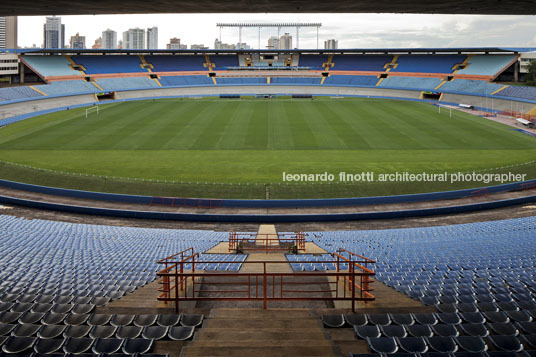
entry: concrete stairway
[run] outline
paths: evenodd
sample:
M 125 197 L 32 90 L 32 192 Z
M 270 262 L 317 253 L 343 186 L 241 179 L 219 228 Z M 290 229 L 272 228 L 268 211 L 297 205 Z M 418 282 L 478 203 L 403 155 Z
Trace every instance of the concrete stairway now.
M 181 356 L 258 356 L 336 356 L 331 341 L 327 339 L 320 319 L 311 309 L 270 309 L 266 310 L 254 309 L 213 309 L 210 316 L 204 321 L 203 327 L 197 331 L 192 342 L 182 349 Z

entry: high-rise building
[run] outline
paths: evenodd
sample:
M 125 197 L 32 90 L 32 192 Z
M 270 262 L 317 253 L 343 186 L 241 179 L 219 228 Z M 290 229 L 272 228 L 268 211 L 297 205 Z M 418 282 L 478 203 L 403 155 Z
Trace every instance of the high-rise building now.
M 8 49 L 17 48 L 17 16 L 9 16 L 7 17 L 0 17 L 0 49 Z
M 47 17 L 44 26 L 44 42 L 43 44 L 45 48 L 65 48 L 65 25 L 61 24 L 61 17 L 52 16 L 54 17 Z
M 338 49 L 338 40 L 333 39 L 329 39 L 324 41 L 324 49 Z
M 123 49 L 145 49 L 145 29 L 135 28 L 127 31 L 123 32 Z
M 241 42 L 237 43 L 236 48 L 241 49 L 251 49 L 251 45 L 250 47 L 247 43 L 239 43 Z
M 281 47 L 278 49 L 292 49 L 292 36 L 288 33 L 286 33 L 280 37 L 279 46 Z
M 267 48 L 269 49 L 273 49 L 275 50 L 280 49 L 280 40 L 277 36 L 273 36 L 268 39 L 268 43 Z
M 147 28 L 147 49 L 158 49 L 158 27 Z
M 180 38 L 178 38 L 174 37 L 176 38 L 171 38 L 169 42 L 166 46 L 167 49 L 173 50 L 177 50 L 181 49 L 181 42 Z
M 108 29 L 102 32 L 102 48 L 107 49 L 117 49 L 117 32 L 110 29 Z
M 85 41 L 85 36 L 80 36 L 77 32 L 75 36 L 71 36 L 70 41 L 70 48 L 75 49 L 82 49 L 86 48 Z
M 96 39 L 93 46 L 92 45 L 92 49 L 99 49 L 103 48 L 102 45 L 102 37 L 100 37 Z
M 237 45 L 224 43 L 218 39 L 215 39 L 214 45 L 214 49 L 236 49 L 236 46 Z

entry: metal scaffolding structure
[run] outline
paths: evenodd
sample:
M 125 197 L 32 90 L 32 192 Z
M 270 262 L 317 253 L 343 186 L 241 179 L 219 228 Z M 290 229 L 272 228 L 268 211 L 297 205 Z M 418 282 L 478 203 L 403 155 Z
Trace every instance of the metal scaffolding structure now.
M 261 37 L 261 28 L 277 28 L 278 32 L 278 40 L 280 37 L 280 33 L 282 28 L 287 27 L 296 27 L 296 48 L 299 48 L 299 33 L 300 28 L 316 28 L 317 50 L 319 47 L 319 28 L 323 25 L 320 23 L 217 23 L 216 25 L 220 30 L 220 36 L 219 40 L 221 41 L 221 34 L 222 28 L 227 27 L 234 28 L 238 28 L 239 32 L 239 39 L 238 43 L 241 48 L 242 44 L 242 28 L 258 28 L 258 48 L 261 49 L 260 41 Z

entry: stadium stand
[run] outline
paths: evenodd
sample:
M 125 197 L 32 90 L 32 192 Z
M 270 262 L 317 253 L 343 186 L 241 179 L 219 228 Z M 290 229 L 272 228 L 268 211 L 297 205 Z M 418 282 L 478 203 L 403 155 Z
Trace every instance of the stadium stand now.
M 90 83 L 82 80 L 72 80 L 70 81 L 61 81 L 53 82 L 49 84 L 45 85 L 39 85 L 35 86 L 35 88 L 49 96 L 55 96 L 75 94 L 82 93 L 92 93 L 98 91 L 97 87 Z
M 132 228 L 65 223 L 39 220 L 29 220 L 8 216 L 0 216 L 0 246 L 5 253 L 0 258 L 0 280 L 0 344 L 4 353 L 11 354 L 34 352 L 40 355 L 61 352 L 78 354 L 86 352 L 101 353 L 114 353 L 121 350 L 125 354 L 148 353 L 155 340 L 184 340 L 190 338 L 203 321 L 203 316 L 190 314 L 172 315 L 125 315 L 94 313 L 96 308 L 101 307 L 130 293 L 155 279 L 157 267 L 156 260 L 190 247 L 203 252 L 226 238 L 227 234 L 205 231 Z M 207 270 L 239 270 L 246 256 L 221 254 L 209 256 L 212 261 L 225 260 L 237 263 L 207 264 L 203 268 Z
M 185 86 L 208 85 L 214 85 L 212 79 L 205 75 L 186 75 L 182 76 L 163 76 L 159 78 L 160 83 L 164 86 Z
M 340 75 L 331 75 L 324 80 L 324 85 L 341 85 L 362 86 L 375 86 L 380 79 L 376 76 L 362 76 Z
M 457 74 L 472 75 L 480 75 L 495 76 L 513 61 L 517 57 L 514 55 L 474 55 L 469 58 L 467 67 L 458 71 Z
M 440 352 L 483 353 L 488 350 L 491 355 L 515 354 L 524 350 L 530 356 L 536 346 L 531 342 L 536 326 L 536 254 L 536 216 L 507 220 L 434 227 L 313 233 L 313 241 L 328 251 L 332 251 L 341 246 L 376 260 L 376 278 L 385 284 L 428 306 L 435 307 L 437 312 L 397 314 L 392 313 L 374 314 L 359 313 L 342 315 L 343 323 L 337 324 L 341 316 L 323 316 L 324 325 L 334 328 L 352 327 L 357 338 L 366 340 L 372 352 L 392 353 L 396 351 L 410 353 Z M 293 262 L 293 266 L 301 270 L 300 263 Z M 327 266 L 320 266 L 319 270 L 331 269 Z M 317 265 L 313 263 L 311 269 Z
M 390 71 L 397 72 L 420 73 L 443 73 L 447 74 L 453 72 L 453 67 L 457 64 L 461 64 L 466 59 L 466 55 L 437 55 L 433 56 L 427 55 L 406 55 L 398 57 L 396 62 L 397 66 Z
M 188 71 L 206 71 L 209 69 L 202 64 L 206 61 L 204 56 L 190 55 L 173 56 L 169 55 L 170 56 L 145 56 L 145 61 L 155 67 L 151 70 L 154 72 L 165 72 Z
M 463 93 L 485 95 L 490 95 L 495 91 L 503 87 L 502 85 L 495 84 L 485 81 L 477 80 L 473 80 L 455 79 L 444 84 L 440 89 L 442 91 L 448 92 Z
M 536 217 L 445 226 L 418 228 L 408 228 L 374 231 L 316 232 L 312 234 L 312 241 L 328 251 L 334 251 L 338 246 L 359 253 L 377 261 L 375 268 L 378 280 L 430 305 L 440 304 L 443 297 L 451 296 L 454 304 L 484 302 L 489 294 L 492 302 L 533 300 L 536 287 L 534 276 L 536 272 L 536 241 L 533 239 L 536 233 Z M 520 305 L 515 310 L 524 309 Z
M 259 84 L 267 84 L 267 82 L 266 78 L 258 77 L 217 77 L 216 81 L 218 85 L 238 85 Z
M 432 90 L 438 86 L 442 81 L 440 78 L 431 78 L 411 77 L 407 77 L 391 76 L 386 78 L 380 83 L 379 87 L 402 88 L 414 89 L 425 90 Z
M 155 88 L 159 87 L 156 81 L 147 77 L 128 77 L 126 78 L 101 78 L 96 80 L 96 83 L 105 90 L 111 91 L 115 90 L 134 89 L 151 88 Z
M 254 59 L 252 65 L 252 67 L 260 68 L 277 67 L 285 67 L 285 64 L 282 62 L 277 61 L 267 62 L 262 61 Z
M 103 74 L 126 73 L 147 72 L 147 69 L 141 67 L 142 63 L 138 56 L 122 55 L 88 55 L 84 56 L 71 56 L 72 59 L 76 64 L 84 66 L 86 74 Z
M 337 71 L 341 70 L 348 71 L 383 71 L 386 64 L 391 62 L 393 58 L 392 54 L 388 56 L 380 55 L 337 55 L 332 58 L 332 63 L 334 63 L 334 67 L 331 69 Z
M 217 85 L 303 85 L 354 86 L 431 91 L 436 89 L 441 92 L 477 95 L 490 95 L 536 101 L 536 91 L 533 87 L 513 86 L 506 86 L 489 82 L 490 77 L 494 77 L 515 59 L 515 55 L 366 55 L 345 54 L 332 56 L 329 77 L 321 78 L 301 77 L 302 71 L 295 71 L 297 76 L 287 77 L 274 75 L 268 80 L 264 77 L 230 77 L 220 76 L 215 78 Z M 214 79 L 203 75 L 161 76 L 156 80 L 143 77 L 141 73 L 158 72 L 177 72 L 208 71 L 207 60 L 213 65 L 212 69 L 222 71 L 230 69 L 234 72 L 242 69 L 246 55 L 236 55 L 218 54 L 209 56 L 191 55 L 155 55 L 142 57 L 135 55 L 98 55 L 66 56 L 50 55 L 46 56 L 26 55 L 22 57 L 39 75 L 49 81 L 59 76 L 81 76 L 84 72 L 72 70 L 71 61 L 84 67 L 86 74 L 109 74 L 111 78 L 91 78 L 104 90 L 114 91 L 158 88 L 160 83 L 163 87 L 182 86 L 214 86 Z M 0 89 L 0 102 L 29 99 L 42 96 L 40 92 L 52 96 L 96 92 L 93 84 L 77 80 L 67 81 L 61 78 L 62 82 L 52 82 L 48 85 L 37 85 L 32 88 L 26 87 L 6 88 Z M 328 55 L 293 55 L 293 67 L 299 64 L 299 68 L 309 68 L 313 70 L 326 70 L 321 66 L 331 59 Z M 337 74 L 337 71 L 360 71 L 426 73 L 433 77 L 415 77 L 411 75 L 396 76 L 390 75 L 382 80 L 377 76 L 345 75 Z M 247 58 L 262 69 L 269 67 L 269 61 L 262 60 L 257 53 Z M 438 87 L 445 78 L 440 78 L 443 73 L 453 75 L 454 79 Z M 123 77 L 122 73 L 139 73 L 140 77 Z M 466 64 L 465 69 L 455 70 L 455 64 Z M 477 76 L 470 79 L 456 78 L 457 75 Z M 283 66 L 285 62 L 277 61 L 271 65 Z M 387 63 L 394 63 L 394 68 L 386 68 Z
M 308 78 L 292 77 L 294 78 L 286 77 L 271 77 L 270 82 L 272 84 L 284 84 L 291 85 L 295 84 L 308 85 L 318 85 L 320 84 L 322 79 L 320 78 Z
M 496 94 L 496 95 L 510 97 L 515 98 L 519 98 L 531 100 L 536 100 L 536 87 L 514 86 L 507 86 L 507 87 Z
M 8 101 L 20 99 L 32 98 L 36 97 L 40 97 L 43 95 L 38 92 L 34 90 L 29 87 L 23 86 L 18 87 L 0 88 L 0 101 Z
M 71 64 L 66 57 L 62 56 L 23 56 L 22 59 L 32 68 L 37 72 L 44 77 L 55 76 L 67 76 L 80 75 L 81 73 L 75 70 L 71 67 Z
M 209 57 L 210 61 L 214 64 L 213 70 L 223 70 L 228 67 L 238 67 L 239 65 L 238 56 L 234 55 L 212 55 Z
M 329 57 L 326 55 L 306 55 L 302 54 L 299 58 L 299 67 L 307 67 L 311 69 L 312 70 L 321 70 L 323 69 L 322 65 L 327 62 Z

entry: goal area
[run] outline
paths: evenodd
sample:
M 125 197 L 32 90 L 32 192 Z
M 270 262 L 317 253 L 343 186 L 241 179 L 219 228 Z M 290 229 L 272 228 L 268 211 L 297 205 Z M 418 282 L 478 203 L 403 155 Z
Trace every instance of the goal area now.
M 94 107 L 87 108 L 85 111 L 85 118 L 87 119 L 90 114 L 92 113 L 96 113 L 97 116 L 99 113 L 99 106 L 92 106 Z

